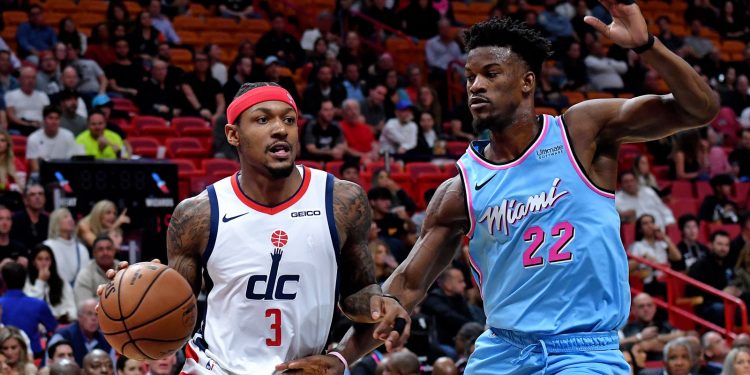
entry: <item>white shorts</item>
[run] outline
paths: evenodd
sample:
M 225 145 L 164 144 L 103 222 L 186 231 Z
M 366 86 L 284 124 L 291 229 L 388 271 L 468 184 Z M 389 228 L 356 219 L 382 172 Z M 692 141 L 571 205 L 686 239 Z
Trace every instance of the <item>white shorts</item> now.
M 239 375 L 225 370 L 214 360 L 210 358 L 208 354 L 194 341 L 203 339 L 198 333 L 193 339 L 189 340 L 187 345 L 185 347 L 185 352 L 186 360 L 182 370 L 179 375 Z M 273 375 L 280 374 L 275 371 L 268 374 L 258 374 L 261 375 Z

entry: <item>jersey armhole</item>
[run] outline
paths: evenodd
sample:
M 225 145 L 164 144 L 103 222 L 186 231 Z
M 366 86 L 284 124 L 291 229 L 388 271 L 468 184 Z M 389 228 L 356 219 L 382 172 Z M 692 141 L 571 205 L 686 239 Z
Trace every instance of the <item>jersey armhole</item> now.
M 467 216 L 469 219 L 469 227 L 466 236 L 472 240 L 475 227 L 475 222 L 474 218 L 472 214 L 472 197 L 471 188 L 469 184 L 468 177 L 466 172 L 466 168 L 461 160 L 458 160 L 456 166 L 457 164 L 460 179 L 465 192 L 464 207 L 466 211 Z
M 594 192 L 606 198 L 615 199 L 615 192 L 598 186 L 593 181 L 588 175 L 585 169 L 573 149 L 569 132 L 568 131 L 568 126 L 564 118 L 564 115 L 559 115 L 558 120 L 561 130 L 561 136 L 572 165 L 583 182 Z
M 210 229 L 208 242 L 202 256 L 203 267 L 206 267 L 214 247 L 216 240 L 218 230 L 219 218 L 219 214 L 218 201 L 215 189 L 213 185 L 209 185 L 206 189 L 210 205 Z
M 326 177 L 325 198 L 326 215 L 330 236 L 334 250 L 334 253 L 337 266 L 335 288 L 335 304 L 338 304 L 339 296 L 340 268 L 341 246 L 334 215 L 333 204 L 333 193 L 335 181 L 333 174 L 328 173 Z

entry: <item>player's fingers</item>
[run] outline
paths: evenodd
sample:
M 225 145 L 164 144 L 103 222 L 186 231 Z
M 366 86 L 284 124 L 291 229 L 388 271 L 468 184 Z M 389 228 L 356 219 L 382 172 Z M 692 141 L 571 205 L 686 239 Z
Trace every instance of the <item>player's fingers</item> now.
M 129 265 L 130 264 L 126 261 L 121 261 L 123 262 L 118 263 L 118 270 L 121 270 L 128 267 Z
M 161 264 L 161 263 L 160 259 L 156 258 L 154 259 L 150 262 L 155 263 Z
M 109 279 L 113 279 L 117 273 L 118 272 L 112 269 L 108 269 L 106 273 L 106 277 Z
M 381 296 L 375 295 L 370 296 L 370 304 L 371 318 L 375 321 L 379 320 L 383 314 L 384 306 Z
M 602 21 L 595 17 L 591 16 L 585 16 L 584 18 L 584 22 L 591 26 L 599 32 L 607 37 L 609 37 L 609 30 L 606 24 L 605 25 Z

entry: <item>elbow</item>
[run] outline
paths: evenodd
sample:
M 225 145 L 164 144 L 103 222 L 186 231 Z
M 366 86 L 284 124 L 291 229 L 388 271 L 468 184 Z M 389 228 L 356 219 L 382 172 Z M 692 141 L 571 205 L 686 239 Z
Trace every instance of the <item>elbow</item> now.
M 720 109 L 721 108 L 718 96 L 714 91 L 709 89 L 703 101 L 703 105 L 699 106 L 695 106 L 692 110 L 688 112 L 690 117 L 688 121 L 697 126 L 706 126 L 717 116 Z

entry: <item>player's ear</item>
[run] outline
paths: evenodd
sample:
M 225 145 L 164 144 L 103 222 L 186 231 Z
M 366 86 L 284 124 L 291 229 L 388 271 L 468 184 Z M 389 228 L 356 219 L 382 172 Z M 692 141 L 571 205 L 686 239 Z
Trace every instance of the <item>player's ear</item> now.
M 522 90 L 524 94 L 534 94 L 535 84 L 536 79 L 535 75 L 532 71 L 528 71 L 524 73 L 522 81 Z
M 238 130 L 238 125 L 230 124 L 226 124 L 225 127 L 225 133 L 227 140 L 228 143 L 233 146 L 237 147 L 239 144 Z

